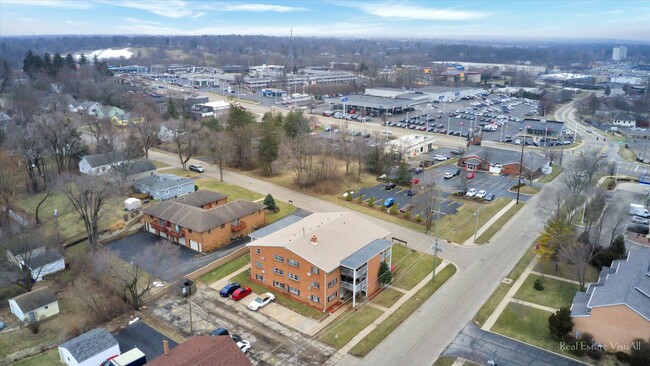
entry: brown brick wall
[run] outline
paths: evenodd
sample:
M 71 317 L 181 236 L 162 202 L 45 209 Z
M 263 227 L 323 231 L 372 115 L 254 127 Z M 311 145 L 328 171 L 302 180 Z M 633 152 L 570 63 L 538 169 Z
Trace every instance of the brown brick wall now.
M 223 198 L 214 202 L 211 202 L 205 205 L 201 206 L 202 209 L 210 209 L 215 207 L 220 206 L 226 203 L 227 203 L 227 198 Z
M 372 296 L 375 292 L 379 290 L 381 286 L 378 281 L 378 277 L 380 264 L 380 253 L 378 255 L 372 258 L 368 263 L 368 271 L 367 275 L 368 287 L 368 297 Z
M 630 345 L 633 339 L 638 338 L 650 340 L 650 322 L 629 308 L 625 305 L 616 305 L 614 306 L 592 308 L 590 317 L 576 317 L 571 319 L 574 321 L 574 331 L 577 330 L 584 334 L 586 332 L 591 333 L 597 343 L 603 343 L 609 352 L 628 351 L 624 349 L 611 349 L 616 348 L 616 344 L 625 345 Z

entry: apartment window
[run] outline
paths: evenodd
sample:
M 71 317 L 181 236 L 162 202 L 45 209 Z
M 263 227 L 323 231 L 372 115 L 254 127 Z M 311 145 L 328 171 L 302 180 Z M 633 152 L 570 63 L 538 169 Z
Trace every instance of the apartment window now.
M 288 264 L 294 267 L 298 268 L 299 266 L 299 262 L 295 260 L 289 259 L 287 260 Z
M 334 286 L 337 282 L 337 279 L 336 278 L 332 279 L 332 280 L 328 282 L 328 288 L 330 288 Z
M 256 280 L 261 281 L 259 282 L 264 282 L 263 276 L 259 274 L 256 274 Z
M 262 263 L 260 262 L 256 262 L 256 267 L 258 268 L 262 268 Z
M 256 248 L 256 252 L 257 254 L 261 254 L 261 249 L 260 248 Z
M 281 256 L 276 254 L 275 256 L 274 254 L 274 258 L 276 261 L 283 262 L 284 262 L 284 258 Z
M 315 295 L 311 295 L 310 298 L 310 300 L 316 303 L 319 303 L 320 301 L 319 297 Z
M 277 268 L 274 268 L 273 271 L 275 274 L 282 276 L 284 276 L 284 271 Z
M 289 272 L 288 277 L 291 279 L 295 281 L 299 281 L 300 279 L 301 278 L 297 275 L 292 273 L 290 273 Z
M 312 267 L 311 270 L 312 273 L 315 274 L 319 274 L 320 272 L 319 268 L 315 267 Z
M 312 282 L 311 284 L 313 288 L 318 289 L 320 286 L 318 282 Z
M 334 300 L 335 299 L 336 299 L 337 294 L 336 290 L 335 292 L 328 296 L 328 302 L 330 302 Z
M 288 291 L 293 294 L 298 295 L 300 295 L 300 290 L 290 286 L 288 286 Z
M 277 281 L 273 281 L 273 285 L 278 288 L 284 290 L 285 288 L 285 284 Z

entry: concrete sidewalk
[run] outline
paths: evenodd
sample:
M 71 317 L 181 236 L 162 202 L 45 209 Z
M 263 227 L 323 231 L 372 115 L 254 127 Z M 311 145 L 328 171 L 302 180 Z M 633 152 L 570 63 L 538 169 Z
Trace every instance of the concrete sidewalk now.
M 474 237 L 478 238 L 486 231 L 502 216 L 512 207 L 515 205 L 516 201 L 513 200 L 489 220 L 477 231 L 476 236 L 473 235 L 462 244 L 466 246 L 471 245 L 476 245 L 474 241 Z
M 509 290 L 493 312 L 488 318 L 481 328 L 482 330 L 489 331 L 497 321 L 499 317 L 506 307 L 511 301 L 516 293 L 522 285 L 530 273 L 532 272 L 538 261 L 536 255 Z
M 531 274 L 533 274 L 541 276 L 545 278 L 549 278 L 569 283 L 579 285 L 581 284 L 577 281 L 561 277 L 547 274 L 536 271 L 531 271 Z

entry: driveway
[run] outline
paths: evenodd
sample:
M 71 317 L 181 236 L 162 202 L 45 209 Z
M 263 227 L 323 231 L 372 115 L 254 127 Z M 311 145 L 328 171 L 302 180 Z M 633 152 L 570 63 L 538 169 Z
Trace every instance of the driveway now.
M 160 268 L 152 268 L 155 263 L 145 263 L 146 270 L 151 273 L 158 273 L 161 279 L 168 282 L 172 282 L 183 276 L 195 271 L 218 259 L 223 257 L 242 247 L 250 241 L 249 237 L 247 236 L 239 239 L 216 251 L 206 254 L 200 253 L 179 245 L 179 256 L 178 261 L 171 259 L 165 259 L 160 267 L 166 269 L 161 271 Z M 168 241 L 149 232 L 142 231 L 110 243 L 105 247 L 123 260 L 129 262 L 134 258 L 141 256 L 143 252 L 148 246 L 152 246 L 160 240 Z
M 497 365 L 520 366 L 583 366 L 585 364 L 503 336 L 490 332 L 484 331 L 471 324 L 463 329 L 442 354 L 444 356 L 461 357 L 480 364 L 487 364 L 491 360 Z
M 141 320 L 127 326 L 123 329 L 116 333 L 114 335 L 118 342 L 122 353 L 130 350 L 135 347 L 142 351 L 146 355 L 147 361 L 150 361 L 164 353 L 163 346 L 163 340 L 168 339 L 170 349 L 176 347 L 178 344 L 149 326 Z

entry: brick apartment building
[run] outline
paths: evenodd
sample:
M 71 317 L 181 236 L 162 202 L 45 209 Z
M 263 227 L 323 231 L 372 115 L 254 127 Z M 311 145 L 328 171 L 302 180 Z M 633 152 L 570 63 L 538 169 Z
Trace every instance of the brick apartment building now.
M 202 252 L 209 252 L 229 244 L 234 239 L 247 235 L 253 230 L 265 224 L 265 206 L 253 202 L 242 200 L 227 202 L 227 196 L 217 192 L 206 190 L 199 190 L 182 197 L 158 203 L 143 209 L 145 230 L 197 251 Z
M 299 221 L 248 244 L 251 257 L 251 278 L 266 286 L 283 292 L 301 302 L 325 311 L 335 305 L 341 300 L 351 299 L 354 307 L 359 295 L 371 296 L 381 288 L 378 279 L 380 263 L 384 260 L 391 268 L 392 252 L 392 242 L 385 239 L 391 232 L 352 213 L 333 212 L 335 213 L 314 213 Z

